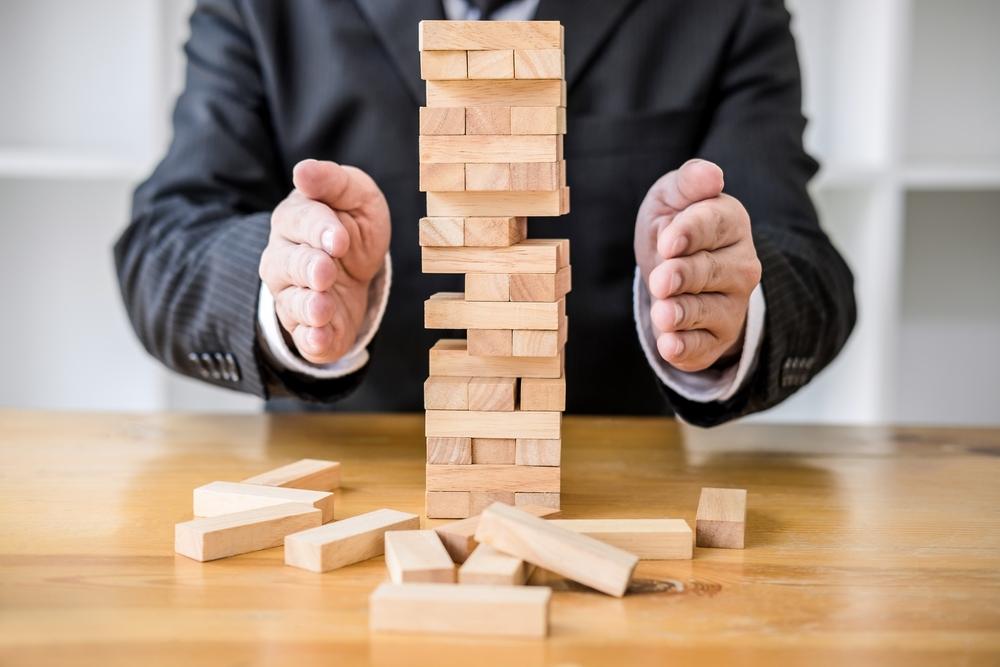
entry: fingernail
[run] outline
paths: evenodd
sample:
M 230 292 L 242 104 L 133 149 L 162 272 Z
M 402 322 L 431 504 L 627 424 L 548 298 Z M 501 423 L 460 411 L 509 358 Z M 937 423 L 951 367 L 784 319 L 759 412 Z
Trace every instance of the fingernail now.
M 671 252 L 671 256 L 674 257 L 680 256 L 688 247 L 688 240 L 686 236 L 681 236 L 677 238 L 673 244 Z
M 674 328 L 679 327 L 684 318 L 684 311 L 683 306 L 679 303 L 675 303 L 674 306 L 675 313 L 674 320 Z
M 677 293 L 681 287 L 682 278 L 680 272 L 675 272 L 671 280 L 671 288 L 670 293 L 673 294 Z
M 332 255 L 334 248 L 334 234 L 333 230 L 327 230 L 322 233 L 321 240 L 321 244 L 323 248 L 328 254 Z
M 675 337 L 674 352 L 675 356 L 679 356 L 683 355 L 685 347 L 683 340 L 679 337 Z

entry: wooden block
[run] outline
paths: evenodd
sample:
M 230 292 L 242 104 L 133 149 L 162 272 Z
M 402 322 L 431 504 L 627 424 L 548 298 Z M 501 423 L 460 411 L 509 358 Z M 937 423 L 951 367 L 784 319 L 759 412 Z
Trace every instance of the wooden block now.
M 618 548 L 558 526 L 515 508 L 495 503 L 482 513 L 475 537 L 478 542 L 488 544 L 504 552 L 610 595 L 620 597 L 624 595 L 638 560 L 636 556 Z
M 566 89 L 564 81 L 552 80 L 513 80 L 497 80 L 427 81 L 425 85 L 426 93 L 426 106 L 431 107 L 478 107 L 482 106 L 529 107 L 566 107 Z
M 516 443 L 515 439 L 497 438 L 473 438 L 472 443 L 472 463 L 478 464 L 515 465 L 515 455 Z M 511 498 L 510 504 L 513 504 L 513 498 Z
M 285 535 L 321 525 L 322 512 L 308 504 L 296 503 L 282 503 L 179 523 L 175 525 L 175 552 L 198 561 L 208 561 L 281 545 Z
M 284 555 L 286 564 L 315 572 L 324 572 L 369 559 L 384 554 L 384 536 L 387 531 L 419 530 L 419 515 L 388 509 L 380 509 L 286 536 L 284 540 Z
M 523 585 L 527 578 L 527 567 L 523 560 L 503 553 L 488 545 L 479 545 L 461 566 L 458 571 L 458 583 L 463 584 L 511 585 Z
M 426 486 L 428 491 L 459 491 L 482 492 L 512 491 L 560 492 L 560 468 L 547 466 L 529 466 L 480 464 L 482 465 L 426 465 Z
M 419 246 L 445 247 L 459 247 L 464 245 L 464 217 L 426 217 L 419 220 Z
M 503 216 L 535 216 L 554 217 L 569 213 L 569 188 L 565 187 L 553 192 L 427 192 L 427 213 L 432 216 L 463 216 L 467 217 L 496 215 Z
M 516 135 L 553 135 L 566 133 L 566 110 L 564 106 L 513 106 L 511 110 L 511 120 L 510 133 Z
M 510 300 L 535 302 L 540 301 L 557 301 L 563 298 L 571 289 L 571 267 L 567 265 L 561 268 L 555 273 L 523 273 L 510 276 Z
M 486 301 L 490 302 L 509 301 L 510 291 L 510 275 L 506 274 L 472 273 L 466 273 L 465 278 L 465 299 L 471 301 Z
M 467 333 L 467 350 L 470 355 L 491 357 L 512 355 L 512 331 L 508 329 L 469 329 Z
M 421 164 L 460 163 L 507 163 L 554 162 L 560 160 L 560 136 L 534 135 L 507 136 L 501 135 L 421 135 L 418 140 L 419 144 L 419 159 Z
M 338 488 L 340 484 L 340 462 L 311 459 L 300 460 L 242 480 L 243 483 L 321 491 L 325 491 Z
M 420 58 L 421 80 L 460 80 L 468 78 L 467 56 L 465 50 L 437 50 L 420 52 Z
M 464 165 L 454 164 L 430 164 L 424 163 L 419 165 L 419 191 L 424 192 L 432 191 L 453 192 L 461 192 L 465 190 L 465 170 Z
M 440 341 L 430 351 L 430 371 L 432 375 L 439 376 L 527 377 L 560 377 L 562 373 L 562 354 L 555 357 L 487 357 L 470 355 L 466 348 L 466 340 Z
M 515 464 L 520 465 L 545 466 L 559 466 L 561 457 L 561 439 L 525 439 L 516 439 L 515 450 Z
M 512 332 L 512 355 L 527 357 L 550 357 L 560 353 L 566 343 L 568 327 L 562 324 L 557 331 L 519 330 Z
M 558 330 L 560 321 L 560 314 L 564 312 L 564 302 L 478 302 L 465 300 L 463 293 L 440 292 L 425 301 L 424 327 L 430 329 L 523 329 Z
M 478 515 L 488 507 L 497 502 L 514 506 L 515 496 L 514 491 L 474 491 L 470 492 L 470 515 Z
M 419 135 L 465 135 L 465 119 L 466 113 L 464 107 L 419 107 Z M 527 132 L 520 132 L 520 134 L 527 134 Z
M 560 493 L 550 492 L 515 492 L 515 506 L 523 511 L 531 511 L 532 508 L 549 508 L 554 514 L 549 516 L 558 516 L 560 508 Z
M 522 411 L 504 412 L 429 410 L 425 414 L 425 435 L 429 437 L 515 438 L 555 439 L 560 438 L 560 428 L 561 412 L 532 412 Z M 529 490 L 551 490 L 549 489 L 525 489 Z M 462 490 L 460 489 L 437 489 L 441 490 Z M 470 488 L 464 490 L 479 490 Z
M 706 547 L 740 549 L 744 548 L 747 490 L 741 489 L 702 488 L 696 518 L 696 542 L 698 547 Z
M 523 217 L 508 217 L 471 217 L 465 218 L 465 233 L 464 242 L 466 246 L 483 247 L 508 247 L 527 239 L 527 219 Z M 479 165 L 465 165 L 468 167 L 476 167 Z M 506 298 L 501 300 L 510 300 Z
M 426 379 L 424 385 L 424 409 L 465 410 L 469 410 L 469 378 L 431 376 Z
M 432 437 L 426 439 L 427 450 L 426 462 L 430 464 L 446 464 L 459 465 L 472 463 L 472 439 L 464 437 L 448 438 Z
M 518 79 L 564 79 L 564 57 L 563 50 L 559 48 L 552 49 L 516 49 L 513 54 L 514 77 Z M 471 65 L 470 67 L 470 79 L 471 75 Z
M 470 191 L 487 191 L 491 192 L 511 190 L 511 174 L 510 165 L 506 163 L 471 163 L 464 165 L 466 188 Z
M 463 563 L 477 546 L 474 536 L 479 520 L 479 515 L 472 515 L 462 520 L 453 522 L 434 528 L 446 549 L 455 563 Z M 534 495 L 547 496 L 556 496 L 556 507 L 533 505 L 524 502 L 519 505 L 519 509 L 539 517 L 557 516 L 559 512 L 558 507 L 558 493 L 552 494 L 536 494 Z M 517 497 L 522 495 L 527 496 L 532 494 L 525 494 L 515 493 L 515 504 L 517 501 Z
M 324 524 L 332 520 L 334 511 L 334 494 L 329 492 L 241 483 L 216 481 L 193 490 L 193 512 L 196 517 L 211 517 L 274 505 L 290 503 L 299 503 L 309 505 L 321 510 Z
M 481 107 L 465 107 L 465 118 L 466 135 L 511 135 L 511 111 L 509 106 L 483 106 Z
M 467 55 L 469 79 L 484 79 L 491 80 L 514 79 L 514 51 L 509 49 L 501 50 L 470 50 Z M 533 78 L 543 78 L 541 77 L 529 77 Z
M 643 560 L 664 560 L 691 559 L 693 551 L 692 531 L 685 520 L 678 519 L 563 519 L 550 521 L 550 523 L 593 538 L 631 553 Z
M 565 186 L 565 160 L 556 162 L 514 163 L 509 164 L 510 179 L 509 177 L 510 191 L 555 191 Z M 475 189 L 466 187 L 469 191 Z
M 426 514 L 428 518 L 453 519 L 462 519 L 471 516 L 470 492 L 464 491 L 447 492 L 435 491 L 428 491 L 426 495 Z
M 462 248 L 445 247 L 423 247 L 422 252 L 422 272 L 427 273 L 493 273 L 516 274 L 554 274 L 569 264 L 569 240 L 526 239 L 514 246 L 495 248 L 466 247 Z M 516 281 L 511 275 L 511 285 Z M 524 295 L 519 290 L 519 297 Z
M 462 21 L 424 20 L 419 23 L 418 36 L 418 43 L 420 51 L 431 50 L 484 50 L 525 48 L 538 49 L 561 49 L 563 45 L 562 28 L 558 21 Z
M 392 583 L 455 583 L 455 566 L 434 530 L 403 530 L 386 532 L 384 536 L 385 562 Z
M 520 399 L 520 409 L 526 411 L 564 411 L 566 402 L 566 386 L 565 377 L 558 378 L 526 378 L 521 382 Z
M 383 583 L 369 596 L 369 627 L 372 632 L 402 632 L 423 634 L 468 635 L 538 638 L 546 636 L 548 631 L 548 610 L 552 589 L 539 586 L 507 586 L 428 584 L 399 584 Z

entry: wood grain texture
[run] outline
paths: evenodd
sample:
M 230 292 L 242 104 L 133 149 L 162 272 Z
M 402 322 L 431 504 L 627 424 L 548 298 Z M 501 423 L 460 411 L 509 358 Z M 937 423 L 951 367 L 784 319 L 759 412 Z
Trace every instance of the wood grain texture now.
M 384 508 L 288 535 L 284 540 L 285 564 L 315 572 L 326 572 L 384 554 L 384 536 L 387 531 L 394 530 L 399 531 L 420 529 L 419 515 Z
M 465 119 L 466 135 L 511 135 L 511 110 L 509 106 L 471 106 L 465 108 L 466 121 Z
M 511 357 L 513 352 L 512 341 L 512 331 L 508 329 L 468 329 L 467 334 L 467 346 L 468 354 L 475 356 L 496 357 Z
M 198 561 L 208 561 L 270 548 L 280 545 L 287 534 L 322 525 L 322 512 L 308 504 L 298 503 L 282 503 L 210 517 L 199 518 L 176 524 L 174 532 L 174 552 Z
M 465 175 L 464 182 L 468 191 L 494 192 L 505 192 L 511 190 L 511 172 L 510 165 L 506 163 L 472 163 L 464 165 Z M 484 244 L 471 242 L 467 245 L 486 245 Z M 502 245 L 510 245 L 509 242 Z M 488 245 L 498 245 L 492 243 Z
M 466 190 L 465 179 L 465 169 L 463 164 L 419 164 L 419 191 L 424 192 L 432 191 L 441 192 L 462 192 Z
M 432 50 L 484 50 L 525 48 L 548 49 L 561 49 L 563 45 L 562 25 L 557 21 L 460 21 L 424 20 L 418 24 L 418 47 L 421 51 Z
M 453 248 L 426 247 L 422 249 L 422 273 L 451 273 L 554 274 L 569 264 L 569 241 L 564 239 L 527 239 L 513 246 L 502 248 L 479 248 L 475 247 Z
M 515 448 L 515 464 L 520 465 L 551 466 L 559 466 L 561 459 L 561 439 L 527 439 L 516 439 Z
M 561 412 L 534 412 L 518 411 L 508 412 L 429 410 L 425 414 L 425 435 L 429 437 L 518 438 L 555 439 L 560 437 Z
M 561 508 L 561 494 L 556 492 L 515 492 L 515 501 L 514 505 L 523 511 L 529 511 L 529 508 L 543 507 L 558 513 Z
M 507 438 L 473 438 L 472 443 L 472 463 L 478 464 L 514 465 L 516 458 L 515 454 L 516 440 Z
M 514 79 L 514 51 L 509 49 L 501 50 L 471 50 L 467 52 L 468 70 L 468 79 L 502 80 L 502 79 Z M 534 79 L 543 77 L 530 77 Z
M 421 165 L 457 163 L 528 163 L 532 162 L 549 163 L 561 160 L 560 136 L 532 135 L 507 136 L 501 135 L 420 135 L 419 140 L 419 158 Z
M 472 273 L 465 274 L 464 293 L 466 300 L 475 301 L 488 301 L 493 302 L 510 300 L 510 275 L 506 274 Z
M 563 50 L 559 48 L 552 49 L 516 49 L 513 54 L 513 64 L 514 76 L 518 79 L 564 79 L 564 57 Z
M 507 217 L 471 217 L 465 218 L 465 227 L 466 231 L 464 245 L 478 247 L 508 247 L 524 241 L 527 235 L 527 220 L 523 217 Z M 466 165 L 467 169 L 478 165 Z M 499 299 L 505 301 L 510 299 Z
M 559 378 L 525 378 L 521 384 L 519 408 L 526 411 L 564 411 L 566 404 L 566 380 L 564 376 Z
M 520 135 L 545 135 L 566 134 L 566 110 L 564 106 L 512 106 L 511 111 L 511 134 Z M 431 132 L 420 132 L 425 135 Z
M 334 494 L 330 492 L 231 482 L 217 481 L 195 488 L 193 492 L 193 514 L 197 517 L 211 517 L 273 505 L 289 503 L 300 503 L 312 506 L 322 511 L 324 523 L 332 520 L 334 515 Z
M 552 524 L 583 534 L 631 553 L 643 560 L 683 560 L 692 558 L 693 550 L 693 536 L 690 526 L 682 519 L 553 519 Z
M 426 93 L 426 106 L 431 107 L 473 107 L 490 106 L 519 107 L 566 107 L 566 87 L 564 81 L 544 80 L 512 80 L 502 81 L 467 80 L 459 81 L 427 81 L 425 85 Z
M 244 479 L 243 483 L 322 491 L 328 491 L 340 487 L 341 467 L 339 462 L 317 459 L 305 458 Z
M 419 237 L 419 246 L 442 247 L 459 247 L 464 246 L 464 217 L 427 217 L 419 219 Z
M 463 519 L 471 515 L 471 494 L 467 491 L 428 491 L 426 495 L 425 511 L 428 518 L 443 519 Z
M 533 377 L 544 378 L 562 376 L 562 356 L 550 357 L 489 357 L 475 356 L 468 353 L 465 340 L 457 339 L 446 339 L 438 342 L 430 351 L 429 358 L 430 375 L 441 376 Z
M 702 488 L 699 500 L 696 523 L 696 546 L 735 549 L 744 549 L 745 540 L 747 491 L 743 489 Z
M 458 569 L 458 584 L 512 585 L 523 585 L 527 577 L 528 567 L 523 560 L 503 553 L 488 545 L 479 545 Z
M 481 302 L 465 300 L 463 293 L 440 292 L 432 296 L 424 302 L 424 327 L 428 329 L 456 329 L 555 330 L 559 328 L 561 316 L 565 311 L 564 301 L 549 303 L 515 302 Z
M 530 273 L 518 273 L 510 276 L 509 293 L 510 301 L 556 301 L 563 298 L 571 289 L 571 267 L 567 264 L 561 268 L 554 274 L 550 272 Z
M 424 400 L 423 405 L 424 409 L 463 410 L 468 410 L 470 405 L 469 398 L 469 377 L 431 376 L 424 381 Z
M 476 515 L 480 514 L 488 507 L 496 502 L 507 504 L 513 506 L 515 502 L 515 492 L 510 490 L 492 490 L 488 491 L 470 491 L 470 515 Z
M 426 465 L 426 481 L 428 490 L 439 491 L 467 491 L 478 492 L 511 491 L 560 492 L 560 469 L 555 467 L 543 467 L 508 465 L 449 465 Z
M 517 378 L 492 377 L 478 377 L 470 379 L 469 385 L 469 410 L 484 411 L 513 411 L 517 403 L 517 392 L 518 382 Z M 473 461 L 476 462 L 476 442 L 473 441 Z M 513 454 L 513 442 L 511 442 L 511 454 Z
M 566 187 L 551 192 L 427 192 L 427 213 L 432 216 L 487 216 L 491 215 L 514 216 L 558 216 L 570 213 L 570 189 Z
M 455 579 L 455 566 L 434 530 L 392 530 L 384 533 L 385 564 L 390 580 L 394 583 L 453 583 Z
M 555 191 L 566 186 L 565 171 L 565 160 L 554 162 L 514 163 L 509 164 L 509 189 L 513 191 Z
M 472 439 L 465 437 L 451 437 L 447 438 L 435 437 L 428 437 L 426 441 L 426 462 L 430 464 L 449 464 L 456 465 L 472 463 Z
M 512 331 L 511 350 L 511 355 L 525 357 L 551 357 L 561 353 L 567 341 L 568 327 L 565 323 L 567 318 L 562 317 L 562 323 L 557 331 L 527 330 L 518 330 Z
M 420 53 L 420 75 L 423 80 L 459 80 L 469 78 L 466 52 L 462 50 L 440 50 L 436 51 L 425 51 Z
M 464 107 L 419 107 L 419 135 L 462 135 L 466 134 L 465 121 L 466 112 Z M 523 135 L 527 132 L 519 132 Z

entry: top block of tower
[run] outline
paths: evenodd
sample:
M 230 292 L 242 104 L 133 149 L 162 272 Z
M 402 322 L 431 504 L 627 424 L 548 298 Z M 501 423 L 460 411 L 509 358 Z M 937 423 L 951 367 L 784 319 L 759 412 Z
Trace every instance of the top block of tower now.
M 485 50 L 508 49 L 561 49 L 563 45 L 563 29 L 558 21 L 425 21 L 419 23 L 419 47 L 420 51 L 443 50 Z

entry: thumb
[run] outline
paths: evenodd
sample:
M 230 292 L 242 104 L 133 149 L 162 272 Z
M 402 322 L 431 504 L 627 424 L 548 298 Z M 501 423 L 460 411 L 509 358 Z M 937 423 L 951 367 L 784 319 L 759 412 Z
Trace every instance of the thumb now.
M 657 181 L 651 189 L 651 194 L 661 203 L 676 213 L 699 201 L 713 198 L 721 194 L 724 187 L 724 176 L 721 168 L 713 162 L 699 159 L 692 159 L 684 163 L 681 167 L 666 174 Z
M 376 205 L 384 199 L 373 179 L 361 170 L 354 167 L 343 166 L 331 161 L 323 161 L 308 159 L 300 162 L 293 168 L 293 185 L 307 198 L 322 202 L 334 210 L 347 211 L 358 211 Z

